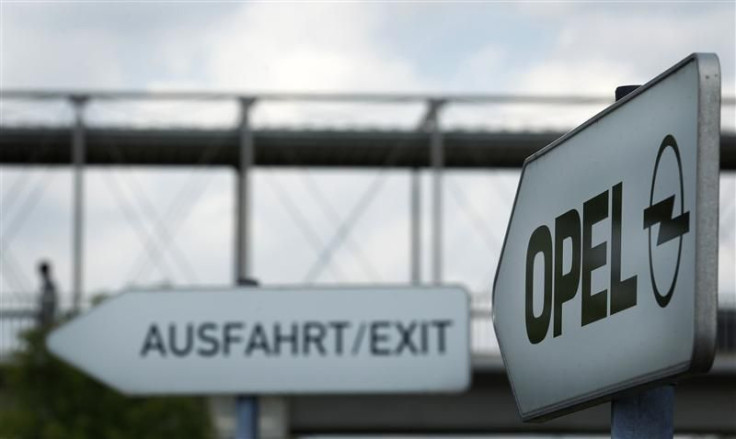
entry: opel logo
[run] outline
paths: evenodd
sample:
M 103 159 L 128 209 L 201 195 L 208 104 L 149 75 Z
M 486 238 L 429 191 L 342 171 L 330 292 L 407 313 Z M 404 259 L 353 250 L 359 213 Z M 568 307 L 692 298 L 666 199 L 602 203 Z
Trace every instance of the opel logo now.
M 680 154 L 676 139 L 671 135 L 667 135 L 663 140 L 659 148 L 654 167 L 649 202 L 649 206 L 643 210 L 643 227 L 648 230 L 649 266 L 652 285 L 656 301 L 662 307 L 666 307 L 672 297 L 676 285 L 681 258 L 683 235 L 689 232 L 690 224 L 690 212 L 685 212 L 683 174 Z M 667 178 L 667 173 L 675 173 L 679 184 L 679 191 L 663 198 L 661 193 L 655 203 L 655 187 L 658 180 Z M 674 246 L 664 246 L 667 242 L 678 239 L 676 262 L 672 268 L 672 257 L 665 252 L 674 251 Z M 673 272 L 670 282 L 655 276 L 655 271 Z M 675 157 L 676 168 L 672 160 L 662 160 L 668 150 Z M 653 233 L 653 228 L 658 225 L 657 233 Z M 660 166 L 665 169 L 660 170 Z

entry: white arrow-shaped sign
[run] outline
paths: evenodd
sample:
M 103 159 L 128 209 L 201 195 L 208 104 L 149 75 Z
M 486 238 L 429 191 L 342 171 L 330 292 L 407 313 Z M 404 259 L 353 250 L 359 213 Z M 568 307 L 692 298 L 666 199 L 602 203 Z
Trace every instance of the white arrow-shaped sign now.
M 469 301 L 467 292 L 457 287 L 427 288 L 319 288 L 311 289 L 247 288 L 224 290 L 137 292 L 126 293 L 105 302 L 53 332 L 47 342 L 53 353 L 112 387 L 129 394 L 308 393 L 377 392 L 435 392 L 460 391 L 468 387 L 470 374 Z
M 714 356 L 717 287 L 720 84 L 720 70 L 716 55 L 694 54 L 525 161 L 494 285 L 493 296 L 494 326 L 521 416 L 526 420 L 556 416 L 638 386 L 708 369 Z

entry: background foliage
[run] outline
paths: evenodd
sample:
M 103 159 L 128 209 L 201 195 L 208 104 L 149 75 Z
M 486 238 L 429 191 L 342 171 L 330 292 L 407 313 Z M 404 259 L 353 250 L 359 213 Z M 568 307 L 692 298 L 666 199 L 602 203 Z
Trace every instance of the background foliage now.
M 52 356 L 46 349 L 45 340 L 48 330 L 42 329 L 32 329 L 25 334 L 26 348 L 18 352 L 3 372 L 2 394 L 9 395 L 9 400 L 0 410 L 0 437 L 36 439 L 109 439 L 208 438 L 213 437 L 212 429 L 206 404 L 204 398 L 178 397 L 156 398 L 137 398 L 127 397 L 90 378 Z

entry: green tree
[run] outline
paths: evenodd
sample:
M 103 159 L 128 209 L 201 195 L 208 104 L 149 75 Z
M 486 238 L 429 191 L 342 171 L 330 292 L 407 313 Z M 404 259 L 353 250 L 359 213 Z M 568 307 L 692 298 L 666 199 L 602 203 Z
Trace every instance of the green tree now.
M 213 436 L 208 412 L 204 398 L 184 397 L 135 398 L 125 396 L 88 377 L 52 356 L 46 349 L 45 340 L 48 330 L 34 329 L 24 334 L 27 347 L 17 353 L 3 372 L 4 379 L 3 392 L 11 398 L 7 406 L 0 410 L 0 437 L 24 439 L 108 439 L 209 438 Z

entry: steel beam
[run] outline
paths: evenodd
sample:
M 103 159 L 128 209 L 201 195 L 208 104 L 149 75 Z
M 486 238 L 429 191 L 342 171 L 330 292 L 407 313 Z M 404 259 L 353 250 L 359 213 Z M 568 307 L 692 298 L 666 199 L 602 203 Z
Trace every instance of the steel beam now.
M 430 164 L 429 133 L 415 131 L 337 130 L 252 130 L 254 146 L 254 166 L 282 166 L 375 168 L 384 166 L 390 160 L 392 166 L 402 168 L 427 168 Z M 85 128 L 86 166 L 114 166 L 119 164 L 109 145 L 114 144 L 126 156 L 126 164 L 133 166 L 224 166 L 236 168 L 239 164 L 240 137 L 237 130 L 150 129 L 144 130 Z M 444 145 L 444 167 L 457 169 L 470 168 L 519 168 L 527 157 L 565 133 L 559 132 L 525 132 L 443 131 L 442 138 Z M 0 165 L 69 166 L 71 159 L 71 141 L 68 128 L 3 128 L 0 138 Z M 736 133 L 723 133 L 721 137 L 721 170 L 736 170 Z
M 79 310 L 83 295 L 83 278 L 84 274 L 83 267 L 84 235 L 84 167 L 86 154 L 84 118 L 84 108 L 87 100 L 86 96 L 73 96 L 70 101 L 73 107 L 74 117 L 74 123 L 72 135 L 73 192 L 72 244 L 72 287 L 73 307 L 75 311 Z
M 445 162 L 445 148 L 443 140 L 443 135 L 440 124 L 439 114 L 446 101 L 438 99 L 433 99 L 428 102 L 428 110 L 422 125 L 430 134 L 430 158 L 432 174 L 432 283 L 441 285 L 443 276 L 442 270 L 443 266 L 443 193 L 443 178 Z
M 187 101 L 221 101 L 225 102 L 244 98 L 265 101 L 337 102 L 384 103 L 412 103 L 425 102 L 432 99 L 443 99 L 453 103 L 472 104 L 524 104 L 547 105 L 603 105 L 613 103 L 609 96 L 556 95 L 474 94 L 435 95 L 410 93 L 391 94 L 371 93 L 298 93 L 294 92 L 274 93 L 263 93 L 245 96 L 237 92 L 181 91 L 154 91 L 128 90 L 114 91 L 88 90 L 80 91 L 15 89 L 13 90 L 0 90 L 0 98 L 7 100 L 40 101 L 67 99 L 81 93 L 97 101 L 123 101 L 127 100 L 138 101 L 166 100 Z M 725 97 L 724 103 L 733 105 L 736 101 L 733 97 Z
M 241 116 L 239 130 L 239 159 L 236 178 L 236 196 L 235 209 L 236 213 L 235 224 L 236 229 L 235 262 L 235 283 L 239 285 L 243 280 L 251 278 L 251 262 L 250 258 L 252 246 L 250 225 L 251 195 L 250 181 L 251 173 L 254 162 L 254 141 L 249 119 L 250 111 L 254 101 L 248 98 L 243 98 L 240 102 Z
M 411 271 L 410 276 L 412 285 L 418 285 L 421 283 L 422 247 L 422 234 L 421 219 L 422 215 L 421 208 L 421 172 L 417 169 L 413 169 L 410 174 L 410 213 L 411 217 L 410 222 L 410 257 Z

